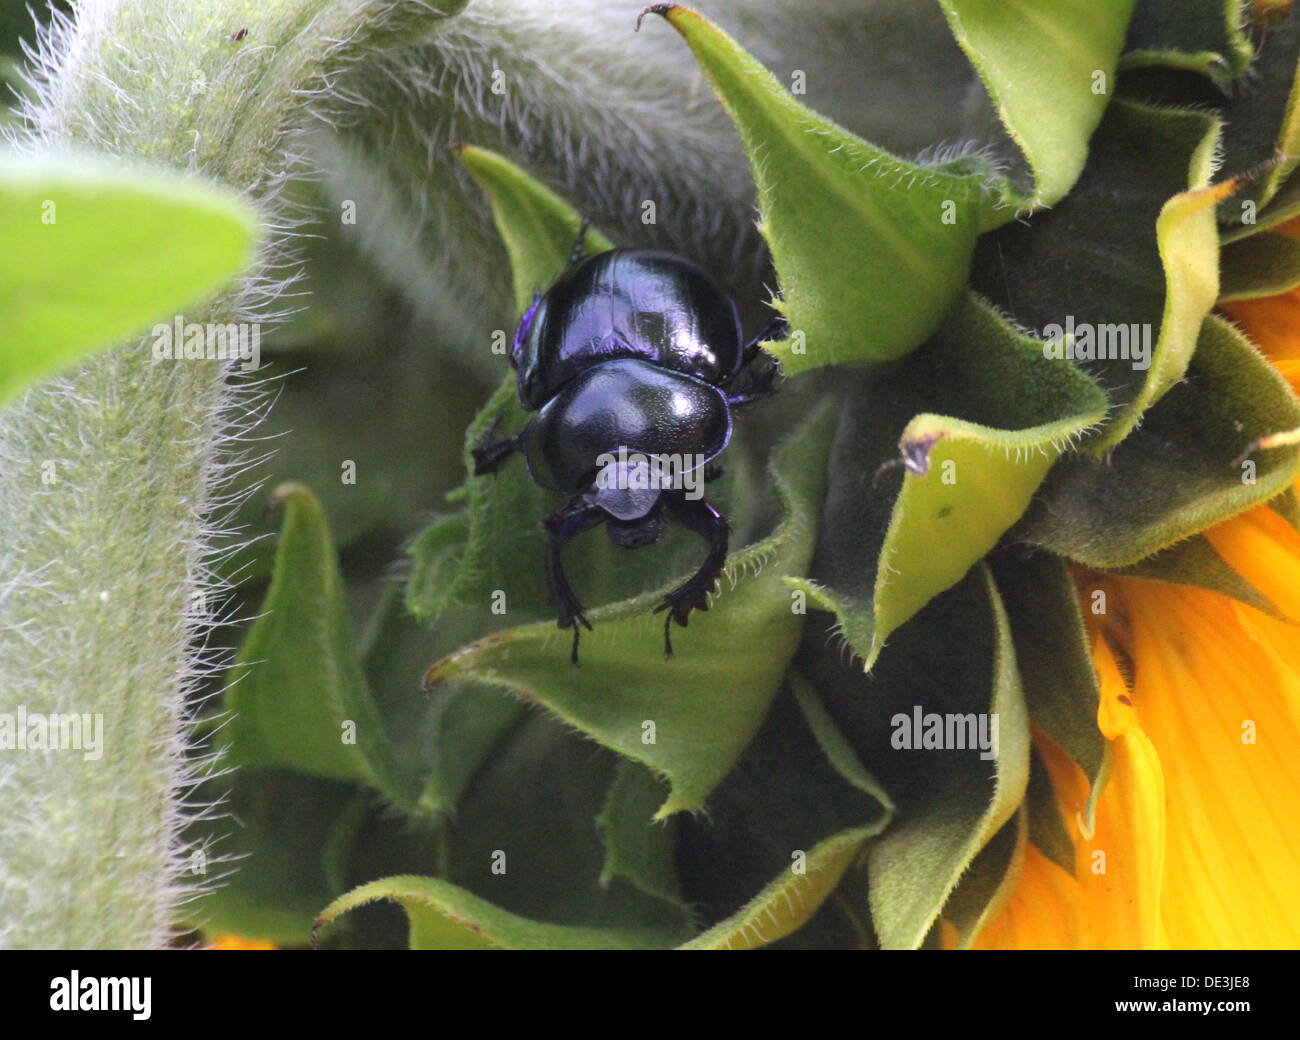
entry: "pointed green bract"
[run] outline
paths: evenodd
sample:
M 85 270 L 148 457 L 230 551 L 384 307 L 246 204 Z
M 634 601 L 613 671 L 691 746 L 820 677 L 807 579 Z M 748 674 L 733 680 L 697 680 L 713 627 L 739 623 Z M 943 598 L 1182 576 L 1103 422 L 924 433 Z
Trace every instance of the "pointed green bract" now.
M 427 683 L 468 676 L 507 686 L 541 703 L 601 743 L 641 762 L 669 778 L 673 790 L 657 816 L 699 807 L 756 731 L 799 640 L 803 618 L 781 578 L 802 573 L 809 559 L 826 477 L 823 461 L 833 425 L 833 414 L 824 407 L 776 453 L 771 472 L 786 512 L 780 527 L 768 538 L 729 557 L 721 589 L 707 613 L 692 613 L 689 628 L 674 631 L 674 658 L 664 660 L 662 614 L 651 613 L 662 594 L 643 596 L 588 612 L 594 631 L 582 633 L 581 668 L 572 666 L 568 652 L 569 635 L 549 622 L 514 628 L 475 643 L 433 665 Z M 762 646 L 762 653 L 734 654 L 737 645 Z
M 896 819 L 867 849 L 867 873 L 870 880 L 870 918 L 884 948 L 915 948 L 922 943 L 969 864 L 1022 803 L 1028 776 L 1029 728 L 1008 620 L 987 568 L 982 565 L 952 589 L 935 598 L 916 618 L 901 628 L 871 675 L 844 663 L 837 648 L 824 646 L 827 637 L 809 630 L 797 662 L 842 734 L 899 807 Z M 961 720 L 961 741 L 939 746 L 923 742 L 926 715 Z M 996 751 L 981 751 L 975 730 L 982 715 L 997 715 Z M 985 721 L 985 734 L 992 744 L 991 722 Z M 923 727 L 914 733 L 918 714 Z
M 224 704 L 233 717 L 219 732 L 232 762 L 249 767 L 282 766 L 322 777 L 363 782 L 377 788 L 400 803 L 411 800 L 413 777 L 403 773 L 393 759 L 387 734 L 362 673 L 348 619 L 342 579 L 326 519 L 307 487 L 292 483 L 279 486 L 271 500 L 286 509 L 273 575 L 262 611 L 241 646 Z
M 1124 568 L 1280 493 L 1296 478 L 1300 455 L 1295 445 L 1260 451 L 1247 458 L 1240 457 L 1258 437 L 1300 426 L 1300 402 L 1276 369 L 1232 326 L 1214 315 L 1206 321 L 1186 378 L 1145 415 L 1142 425 L 1105 458 L 1072 455 L 1059 461 L 1014 534 L 1069 559 L 1102 569 Z
M 1225 128 L 1221 159 L 1225 172 L 1232 176 L 1254 171 L 1255 175 L 1243 188 L 1239 199 L 1252 201 L 1261 209 L 1269 204 L 1300 161 L 1300 11 L 1290 4 L 1280 19 L 1270 26 L 1251 69 L 1252 89 L 1239 91 L 1223 105 Z M 1233 223 L 1240 223 L 1243 211 L 1235 200 L 1221 208 L 1221 216 Z
M 687 945 L 691 948 L 752 948 L 777 942 L 811 924 L 845 872 L 860 861 L 864 843 L 884 830 L 893 816 L 892 801 L 867 770 L 807 682 L 792 671 L 790 685 L 778 694 L 762 727 L 728 777 L 711 795 L 702 813 L 681 821 L 677 860 L 687 896 L 710 925 Z M 848 906 L 837 899 L 835 907 L 864 945 L 871 943 L 865 908 Z
M 1101 692 L 1092 662 L 1074 581 L 1063 561 L 1046 553 L 1026 554 L 1014 545 L 992 557 L 991 565 L 1009 620 L 1030 722 L 1064 749 L 1089 781 L 1090 795 L 1082 813 L 1091 828 L 1106 766 L 1107 742 L 1096 722 Z
M 1106 415 L 1106 397 L 1084 373 L 1064 360 L 1044 358 L 1044 344 L 1016 331 L 984 301 L 968 296 L 933 340 L 900 363 L 865 375 L 851 388 L 832 456 L 832 482 L 817 555 L 810 575 L 790 581 L 818 604 L 835 612 L 853 649 L 869 669 L 880 655 L 885 640 L 934 596 L 957 583 L 1021 516 L 1058 455 Z
M 1244 12 L 1241 0 L 1138 0 L 1133 11 L 1121 63 L 1121 69 L 1161 66 L 1198 72 L 1223 85 L 1243 75 L 1249 67 L 1255 50 L 1244 30 Z
M 104 347 L 159 320 L 166 325 L 171 357 L 183 357 L 184 342 L 173 343 L 173 321 L 178 311 L 217 289 L 251 263 L 256 237 L 256 215 L 232 193 L 177 174 L 73 153 L 33 159 L 0 154 L 0 345 L 0 405 L 31 382 L 50 375 L 93 348 Z M 157 360 L 142 355 L 140 364 L 168 364 Z
M 1178 542 L 1129 566 L 1112 569 L 1111 574 L 1197 587 L 1228 596 L 1275 617 L 1282 618 L 1275 605 L 1256 588 L 1227 564 L 1202 533 Z
M 833 891 L 844 874 L 859 856 L 866 841 L 878 830 L 874 827 L 863 827 L 841 832 L 809 850 L 802 874 L 788 871 L 773 881 L 735 914 L 683 945 L 682 949 L 731 950 L 752 949 L 767 945 L 790 934 L 804 924 Z
M 1074 190 L 1056 206 L 982 238 L 977 254 L 972 285 L 1020 323 L 1058 345 L 1058 354 L 1073 358 L 1105 388 L 1114 406 L 1106 426 L 1088 445 L 1099 453 L 1119 442 L 1186 370 L 1201 324 L 1217 297 L 1218 245 L 1213 204 L 1231 191 L 1231 184 L 1209 187 L 1220 121 L 1203 112 L 1164 110 L 1120 99 L 1109 106 L 1091 144 L 1088 162 Z
M 972 364 L 982 369 L 981 381 L 1005 397 L 1003 429 L 933 414 L 917 415 L 904 430 L 898 446 L 907 471 L 885 535 L 874 589 L 875 644 L 865 663 L 869 669 L 884 640 L 934 596 L 957 582 L 1021 516 L 1056 458 L 1086 430 L 1106 417 L 1106 396 L 1076 368 L 1043 358 L 1043 345 L 1031 337 L 1017 336 L 987 304 L 970 299 L 948 327 L 953 340 L 972 353 Z
M 1028 838 L 1047 858 L 1072 875 L 1075 869 L 1075 849 L 1054 785 L 1039 749 L 1035 746 L 1031 748 L 1030 776 L 1022 809 L 1027 815 Z
M 691 916 L 682 900 L 681 888 L 674 860 L 677 826 L 676 819 L 654 822 L 652 818 L 669 794 L 666 784 L 643 765 L 625 758 L 620 763 L 606 803 L 596 821 L 605 845 L 605 860 L 600 877 L 601 883 L 607 885 L 617 878 L 624 878 L 646 893 L 681 908 L 687 920 Z
M 516 304 L 522 313 L 538 292 L 544 293 L 563 271 L 581 225 L 581 218 L 568 204 L 502 156 L 487 149 L 465 144 L 457 149 L 458 159 L 488 194 L 494 217 L 511 258 Z M 611 250 L 614 246 L 598 230 L 588 228 L 585 239 L 585 256 Z
M 553 924 L 530 919 L 503 910 L 464 889 L 439 879 L 406 875 L 381 879 L 358 887 L 330 904 L 318 916 L 313 934 L 318 935 L 345 912 L 383 899 L 399 903 L 410 917 L 412 949 L 625 949 L 666 948 L 676 944 L 672 931 L 649 928 L 596 928 Z
M 1291 290 L 1300 284 L 1300 240 L 1291 235 L 1266 231 L 1242 240 L 1225 245 L 1220 253 L 1221 273 L 1220 301 L 1251 299 L 1274 295 Z
M 989 169 L 977 160 L 962 160 L 947 167 L 923 167 L 889 154 L 802 105 L 763 67 L 709 21 L 685 7 L 655 8 L 683 35 L 739 131 L 751 161 L 758 190 L 761 228 L 770 245 L 782 295 L 772 303 L 791 322 L 791 338 L 769 346 L 789 374 L 828 364 L 897 358 L 913 350 L 938 326 L 965 286 L 978 225 L 981 185 Z
M 943 918 L 951 923 L 958 933 L 957 949 L 969 949 L 985 925 L 999 913 L 1010 898 L 1019 880 L 1028 838 L 1028 813 L 1023 805 L 994 835 L 975 858 L 948 900 L 943 911 Z
M 986 228 L 1007 222 L 1017 209 L 1052 205 L 1067 194 L 1084 166 L 1089 140 L 1113 91 L 1117 61 L 1135 0 L 940 0 L 957 41 L 980 74 L 1003 123 L 1030 163 L 1036 184 L 1027 196 L 1004 185 L 1001 201 L 1005 209 L 986 218 Z

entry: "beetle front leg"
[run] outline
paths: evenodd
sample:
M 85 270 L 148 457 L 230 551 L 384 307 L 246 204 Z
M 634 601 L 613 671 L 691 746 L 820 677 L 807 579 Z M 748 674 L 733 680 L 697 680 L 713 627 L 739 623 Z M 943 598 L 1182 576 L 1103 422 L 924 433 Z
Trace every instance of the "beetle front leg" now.
M 493 436 L 502 419 L 498 415 L 471 451 L 474 464 L 474 476 L 494 474 L 509 455 L 522 447 L 522 434 L 500 440 L 493 440 Z
M 681 491 L 670 491 L 663 496 L 670 517 L 709 541 L 709 553 L 698 571 L 683 584 L 666 595 L 664 601 L 655 608 L 655 612 L 667 611 L 664 630 L 666 656 L 672 657 L 670 628 L 673 620 L 683 627 L 687 626 L 689 615 L 694 608 L 705 612 L 708 608 L 708 597 L 723 570 L 727 553 L 729 529 L 725 518 L 704 499 L 688 499 Z
M 758 401 L 773 395 L 777 392 L 776 382 L 780 374 L 780 366 L 775 357 L 760 351 L 760 355 L 742 369 L 737 381 L 742 384 L 734 393 L 732 389 L 725 391 L 728 405 L 734 408 Z
M 767 321 L 744 347 L 742 358 L 742 365 L 750 362 L 759 354 L 761 349 L 760 344 L 765 341 L 783 340 L 790 335 L 790 327 L 788 321 L 783 315 L 777 314 Z
M 557 609 L 557 626 L 562 629 L 573 627 L 572 663 L 578 666 L 579 625 L 584 626 L 590 631 L 592 627 L 585 617 L 582 605 L 568 582 L 563 570 L 562 549 L 566 542 L 578 535 L 599 525 L 606 515 L 600 507 L 584 501 L 580 495 L 544 519 L 543 524 L 550 535 L 547 556 L 547 585 Z

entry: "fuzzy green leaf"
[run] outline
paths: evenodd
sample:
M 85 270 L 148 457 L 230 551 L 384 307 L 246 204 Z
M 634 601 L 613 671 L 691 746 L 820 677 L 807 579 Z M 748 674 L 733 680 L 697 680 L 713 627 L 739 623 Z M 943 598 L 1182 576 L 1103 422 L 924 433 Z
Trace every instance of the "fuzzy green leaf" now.
M 779 693 L 761 729 L 731 773 L 710 797 L 704 814 L 682 820 L 678 859 L 688 899 L 699 907 L 710 927 L 687 944 L 688 948 L 751 948 L 773 943 L 809 925 L 847 870 L 858 860 L 865 842 L 885 828 L 893 814 L 892 802 L 857 757 L 807 682 L 792 672 L 790 686 Z M 870 944 L 862 914 L 847 920 L 859 943 Z
M 1156 65 L 1195 71 L 1221 82 L 1238 78 L 1248 69 L 1254 54 L 1254 48 L 1244 30 L 1241 0 L 1137 0 L 1120 64 L 1125 69 Z
M 270 586 L 260 616 L 249 631 L 238 654 L 224 706 L 235 716 L 221 732 L 232 761 L 245 766 L 281 766 L 328 778 L 358 781 L 373 785 L 398 802 L 411 801 L 413 778 L 397 768 L 382 719 L 375 707 L 359 663 L 356 642 L 350 630 L 342 582 L 328 524 L 314 497 L 303 485 L 289 483 L 276 488 L 271 503 L 285 506 L 285 518 Z
M 915 619 L 902 627 L 870 676 L 844 663 L 811 624 L 797 661 L 845 738 L 898 805 L 898 818 L 869 847 L 870 917 L 884 948 L 914 948 L 922 944 L 966 868 L 1021 804 L 1028 777 L 1029 739 L 1028 718 L 1018 678 L 1010 626 L 987 568 L 980 566 L 955 587 L 934 599 Z M 999 717 L 994 760 L 984 759 L 976 733 L 962 730 L 964 747 L 922 748 L 925 715 L 968 717 L 977 725 L 984 712 Z M 923 719 L 922 732 L 904 741 L 918 711 Z
M 684 37 L 735 124 L 750 157 L 758 193 L 762 232 L 769 242 L 782 293 L 772 304 L 791 322 L 792 338 L 769 346 L 789 373 L 829 364 L 898 358 L 914 349 L 936 329 L 965 286 L 978 225 L 981 186 L 989 167 L 982 160 L 962 159 L 943 167 L 924 167 L 889 154 L 802 105 L 765 68 L 704 17 L 682 6 L 658 5 L 650 9 L 664 16 Z
M 1259 175 L 1243 186 L 1240 196 L 1221 207 L 1220 216 L 1232 223 L 1242 223 L 1242 201 L 1252 201 L 1258 209 L 1267 206 L 1300 162 L 1300 53 L 1300 11 L 1293 6 L 1286 10 L 1283 18 L 1268 28 L 1266 39 L 1251 68 L 1251 86 L 1228 100 L 1222 108 L 1225 125 L 1221 161 L 1223 170 L 1234 176 L 1258 169 Z
M 400 904 L 410 917 L 412 949 L 626 949 L 665 948 L 674 944 L 674 936 L 669 930 L 649 928 L 596 928 L 543 923 L 504 911 L 472 893 L 440 879 L 428 877 L 398 876 L 377 880 L 361 886 L 334 901 L 319 914 L 312 935 L 316 935 L 349 910 L 380 900 L 390 900 Z
M 510 256 L 514 282 L 515 302 L 520 311 L 527 307 L 536 292 L 545 292 L 563 271 L 580 228 L 581 218 L 568 204 L 503 157 L 487 149 L 466 145 L 456 149 L 460 162 L 488 194 L 494 218 Z M 614 245 L 596 229 L 587 229 L 584 255 L 592 255 L 612 249 Z
M 781 578 L 805 572 L 826 480 L 824 461 L 834 418 L 824 408 L 777 452 L 771 474 L 784 506 L 785 518 L 772 536 L 729 557 L 721 591 L 707 613 L 693 615 L 689 629 L 677 635 L 674 659 L 663 659 L 663 620 L 651 612 L 663 594 L 643 596 L 588 612 L 595 631 L 583 635 L 580 668 L 574 668 L 567 654 L 568 635 L 546 622 L 511 629 L 470 645 L 433 665 L 426 678 L 429 683 L 467 676 L 508 686 L 538 701 L 602 743 L 668 776 L 673 792 L 657 816 L 700 806 L 757 730 L 799 640 L 803 620 Z M 735 655 L 737 641 L 764 647 L 763 653 Z
M 1276 606 L 1255 587 L 1224 561 L 1207 538 L 1199 534 L 1178 542 L 1127 567 L 1112 568 L 1111 572 L 1123 576 L 1203 588 L 1235 599 L 1274 617 L 1282 617 Z
M 301 946 L 308 942 L 312 922 L 322 905 L 343 891 L 330 876 L 327 853 L 332 850 L 344 858 L 358 823 L 356 792 L 353 786 L 287 770 L 239 769 L 233 781 L 209 781 L 199 790 L 203 798 L 221 799 L 225 811 L 218 818 L 194 821 L 185 837 L 203 851 L 190 854 L 190 874 L 198 880 L 221 878 L 188 909 L 187 919 L 207 935 L 232 934 L 248 939 L 265 939 L 280 945 Z
M 833 479 L 811 581 L 792 579 L 814 602 L 837 613 L 850 643 L 869 669 L 877 659 L 886 639 L 935 595 L 957 583 L 1020 517 L 1052 464 L 1070 442 L 1105 416 L 1106 398 L 1087 376 L 1064 360 L 1044 358 L 1042 343 L 1017 332 L 984 302 L 970 296 L 932 340 L 905 361 L 864 375 L 843 415 L 832 458 Z M 902 481 L 881 475 L 879 467 L 892 461 L 898 451 L 907 471 Z
M 1300 284 L 1300 239 L 1290 235 L 1265 231 L 1239 241 L 1226 244 L 1220 253 L 1221 277 L 1220 301 L 1250 299 L 1274 295 L 1291 290 Z
M 1213 315 L 1206 322 L 1186 379 L 1147 413 L 1142 425 L 1105 460 L 1076 455 L 1065 458 L 1055 468 L 1014 534 L 1067 558 L 1101 569 L 1126 567 L 1243 510 L 1273 498 L 1295 479 L 1300 460 L 1296 447 L 1280 447 L 1239 462 L 1239 455 L 1259 436 L 1300 426 L 1300 403 L 1274 367 L 1233 327 Z
M 74 154 L 33 160 L 0 154 L 0 349 L 0 405 L 31 382 L 65 367 L 86 351 L 107 345 L 161 317 L 170 328 L 175 311 L 220 287 L 250 263 L 256 238 L 256 216 L 233 194 L 175 174 Z
M 620 764 L 606 803 L 596 821 L 605 845 L 605 860 L 600 877 L 601 883 L 607 885 L 621 876 L 648 894 L 685 909 L 674 859 L 677 819 L 654 822 L 652 816 L 669 795 L 668 786 L 640 763 L 625 758 Z
M 1042 756 L 1037 747 L 1032 747 L 1031 752 L 1030 774 L 1023 808 L 1028 817 L 1028 839 L 1049 859 L 1072 875 L 1075 869 L 1075 851 L 1069 828 L 1066 823 L 1055 788 Z
M 1045 553 L 1024 554 L 1023 549 L 1014 547 L 994 555 L 991 564 L 1010 622 L 1022 685 L 1031 723 L 1060 745 L 1079 767 L 1090 783 L 1090 796 L 1084 811 L 1091 827 L 1106 765 L 1107 743 L 1097 722 L 1100 691 L 1085 632 L 1074 582 L 1062 560 Z
M 1083 169 L 1090 138 L 1110 97 L 1116 65 L 1135 0 L 940 0 L 956 39 L 979 72 L 1005 126 L 1025 154 L 1034 173 L 1035 186 L 1029 197 L 1004 189 L 1002 202 L 1017 208 L 1051 206 L 1065 196 Z M 1009 208 L 985 223 L 988 228 L 1008 221 L 1015 211 Z
M 1231 184 L 1208 188 L 1219 130 L 1219 121 L 1201 112 L 1160 110 L 1125 100 L 1112 103 L 1092 141 L 1088 163 L 1074 190 L 1054 208 L 985 236 L 979 243 L 972 284 L 1020 322 L 1046 338 L 1062 341 L 1074 328 L 1081 365 L 1105 387 L 1115 408 L 1104 431 L 1089 443 L 1093 451 L 1107 450 L 1129 433 L 1147 409 L 1182 376 L 1195 347 L 1200 325 L 1218 295 L 1218 244 L 1213 205 L 1230 190 Z M 1105 356 L 1095 357 L 1105 336 Z M 1141 338 L 1147 348 L 1133 356 Z
M 983 928 L 1005 905 L 1018 883 L 1028 835 L 1028 815 L 1023 806 L 996 833 L 973 860 L 945 905 L 942 916 L 953 925 L 958 934 L 958 949 L 969 949 Z

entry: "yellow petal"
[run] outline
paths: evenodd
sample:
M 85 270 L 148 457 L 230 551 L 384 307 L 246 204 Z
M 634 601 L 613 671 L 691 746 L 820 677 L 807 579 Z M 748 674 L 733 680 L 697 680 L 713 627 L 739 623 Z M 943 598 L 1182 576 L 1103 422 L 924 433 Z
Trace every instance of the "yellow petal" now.
M 1281 651 L 1265 651 L 1259 641 L 1276 639 L 1280 631 L 1287 631 L 1293 644 L 1299 632 L 1207 591 L 1151 582 L 1120 582 L 1131 638 L 1129 649 L 1135 672 L 1134 695 L 1137 717 L 1163 767 L 1166 790 L 1166 840 L 1161 909 L 1170 944 L 1195 948 L 1294 947 L 1300 943 L 1300 796 L 1300 728 L 1296 727 L 1300 680 Z
M 1104 711 L 1120 717 L 1111 746 L 1111 768 L 1097 806 L 1095 827 L 1088 833 L 1082 814 L 1088 798 L 1088 780 L 1062 748 L 1037 731 L 1034 742 L 1051 776 L 1075 849 L 1075 870 L 1072 876 L 1031 845 L 1027 850 L 1019 884 L 1003 911 L 982 931 L 973 948 L 1070 949 L 1158 948 L 1164 945 L 1160 916 L 1161 859 L 1163 844 L 1163 790 L 1159 762 L 1144 735 L 1131 722 L 1132 707 L 1117 703 L 1128 692 L 1104 642 L 1097 651 L 1102 682 Z
M 1203 532 L 1218 554 L 1290 619 L 1300 622 L 1300 534 L 1282 517 L 1266 505 L 1262 505 Z
M 205 949 L 214 950 L 276 950 L 277 946 L 268 940 L 260 939 L 249 939 L 234 935 L 220 935 L 215 937 Z
M 1087 946 L 1088 923 L 1081 911 L 1083 902 L 1082 888 L 1077 881 L 1048 858 L 1031 843 L 1027 846 L 1017 888 L 1003 909 L 981 932 L 973 944 L 973 949 L 1077 949 Z

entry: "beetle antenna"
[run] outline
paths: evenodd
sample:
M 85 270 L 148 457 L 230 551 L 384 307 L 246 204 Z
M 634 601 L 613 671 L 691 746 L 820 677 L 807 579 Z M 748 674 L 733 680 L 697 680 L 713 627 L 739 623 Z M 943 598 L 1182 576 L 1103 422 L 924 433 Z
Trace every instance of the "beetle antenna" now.
M 578 233 L 567 262 L 566 270 L 572 268 L 581 258 L 585 250 L 585 240 L 586 234 L 591 224 L 591 218 L 585 215 L 581 220 Z

